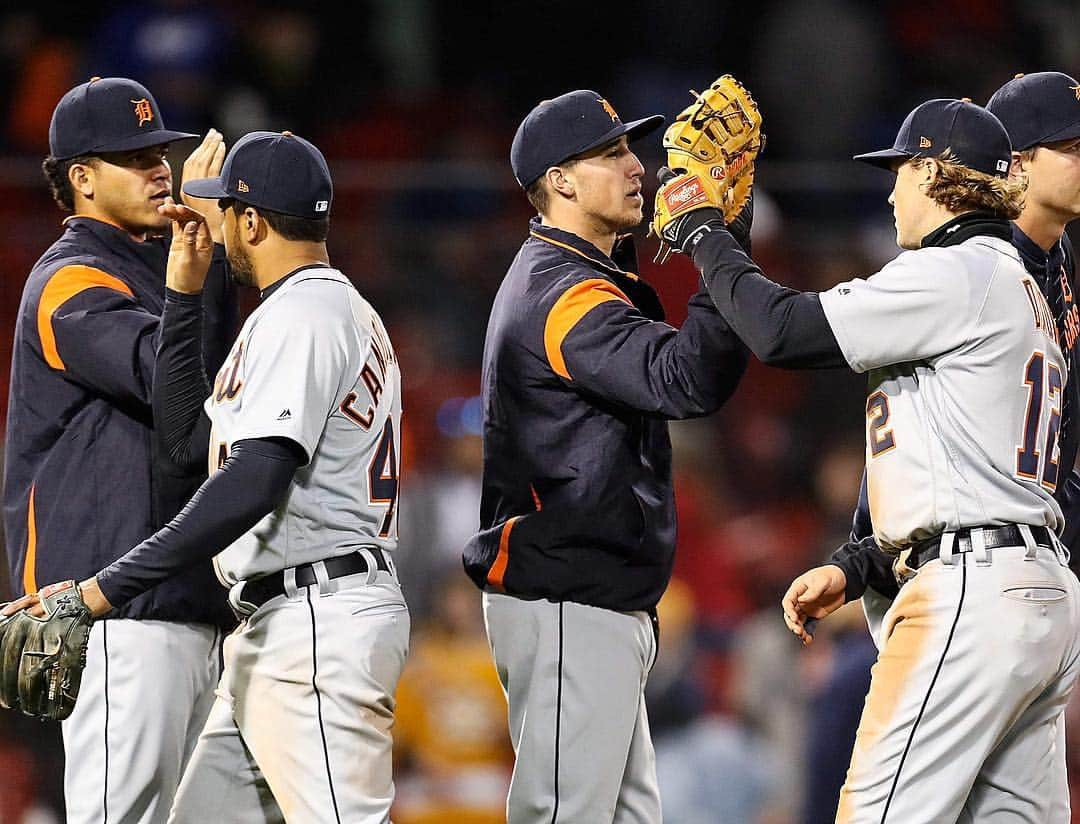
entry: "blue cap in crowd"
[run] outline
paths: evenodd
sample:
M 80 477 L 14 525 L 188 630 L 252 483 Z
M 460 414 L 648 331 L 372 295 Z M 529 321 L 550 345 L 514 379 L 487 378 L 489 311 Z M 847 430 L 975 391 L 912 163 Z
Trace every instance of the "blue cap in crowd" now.
M 1015 151 L 1023 151 L 1038 145 L 1067 140 L 1080 137 L 1080 82 L 1068 75 L 1057 71 L 1018 75 L 1002 86 L 989 100 L 986 107 L 1005 125 Z
M 632 140 L 650 133 L 664 123 L 664 117 L 655 115 L 624 124 L 610 103 L 596 92 L 589 90 L 577 90 L 540 103 L 527 115 L 518 128 L 511 146 L 511 164 L 515 179 L 525 189 L 551 168 L 568 159 L 611 142 L 625 134 Z
M 234 145 L 224 161 L 220 177 L 190 181 L 184 184 L 182 191 L 197 198 L 231 198 L 253 206 L 293 216 L 314 219 L 328 216 L 333 194 L 330 173 L 323 154 L 310 142 L 288 131 L 282 133 L 259 131 L 247 134 Z
M 68 91 L 58 103 L 52 115 L 49 132 L 50 155 L 61 160 L 78 156 L 140 149 L 198 136 L 197 135 L 165 129 L 157 103 L 150 92 L 138 82 L 125 78 L 95 78 Z
M 892 148 L 858 155 L 853 159 L 890 169 L 899 158 L 904 160 L 916 157 L 938 157 L 948 149 L 957 162 L 970 169 L 992 176 L 1007 177 L 1011 161 L 1012 149 L 1008 133 L 998 118 L 985 109 L 967 100 L 945 99 L 934 99 L 921 104 L 910 113 L 901 126 Z

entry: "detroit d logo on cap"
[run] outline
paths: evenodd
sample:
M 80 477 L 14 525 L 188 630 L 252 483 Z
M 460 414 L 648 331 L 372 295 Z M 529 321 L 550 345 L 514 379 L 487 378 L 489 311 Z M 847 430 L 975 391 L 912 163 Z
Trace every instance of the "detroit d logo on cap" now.
M 134 105 L 134 112 L 138 120 L 138 125 L 141 127 L 147 123 L 152 122 L 154 116 L 152 107 L 150 102 L 146 97 L 141 99 L 129 101 Z
M 604 110 L 610 117 L 614 123 L 619 123 L 619 116 L 610 103 L 605 98 L 598 98 L 598 101 Z

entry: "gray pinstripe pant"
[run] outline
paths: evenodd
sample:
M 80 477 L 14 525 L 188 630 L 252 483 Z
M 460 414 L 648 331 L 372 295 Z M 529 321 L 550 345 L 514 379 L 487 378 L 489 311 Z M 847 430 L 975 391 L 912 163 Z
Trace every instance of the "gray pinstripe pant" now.
M 622 613 L 569 602 L 530 601 L 487 592 L 484 596 L 485 622 L 498 673 L 508 698 L 510 731 L 516 759 L 507 805 L 508 824 L 659 824 L 662 820 L 653 749 L 644 702 L 644 685 L 657 651 L 650 617 L 644 612 Z

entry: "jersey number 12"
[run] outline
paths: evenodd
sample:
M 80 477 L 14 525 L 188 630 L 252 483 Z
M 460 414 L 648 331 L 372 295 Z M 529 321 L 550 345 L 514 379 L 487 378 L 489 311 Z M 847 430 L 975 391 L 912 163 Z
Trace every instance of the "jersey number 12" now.
M 1057 442 L 1061 416 L 1061 396 L 1063 385 L 1061 371 L 1055 363 L 1047 363 L 1043 353 L 1035 350 L 1027 364 L 1024 379 L 1029 395 L 1021 446 L 1017 450 L 1017 463 L 1016 474 L 1021 478 L 1039 481 L 1043 487 L 1052 492 L 1056 489 L 1058 479 Z M 1040 432 L 1044 399 L 1052 405 L 1044 437 L 1040 439 Z M 1040 444 L 1044 448 L 1040 454 Z

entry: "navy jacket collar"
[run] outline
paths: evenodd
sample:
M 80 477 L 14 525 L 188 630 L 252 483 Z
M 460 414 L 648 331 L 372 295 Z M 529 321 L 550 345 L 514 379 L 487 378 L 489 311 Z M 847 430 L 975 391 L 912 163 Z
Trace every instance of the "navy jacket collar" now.
M 585 259 L 597 266 L 616 274 L 624 276 L 628 273 L 591 243 L 570 232 L 542 224 L 540 217 L 536 216 L 530 220 L 530 236 L 538 240 L 561 248 L 568 252 Z M 622 237 L 616 244 L 616 250 L 620 247 Z
M 562 250 L 568 258 L 583 259 L 608 274 L 645 316 L 653 320 L 664 321 L 665 313 L 656 291 L 636 273 L 638 267 L 633 235 L 627 234 L 617 237 L 611 256 L 604 255 L 598 248 L 573 233 L 541 224 L 539 216 L 530 221 L 530 241 L 545 244 Z
M 165 235 L 149 236 L 145 242 L 134 239 L 128 231 L 114 224 L 87 216 L 75 215 L 64 219 L 63 224 L 66 228 L 78 231 L 86 231 L 107 241 L 114 242 L 118 239 L 134 246 L 139 246 L 145 243 L 160 243 Z
M 1019 252 L 1026 269 L 1040 280 L 1044 286 L 1049 273 L 1049 267 L 1054 258 L 1060 256 L 1061 241 L 1057 242 L 1048 253 L 1044 250 L 1021 230 L 1016 223 L 1011 223 L 1012 242 Z

